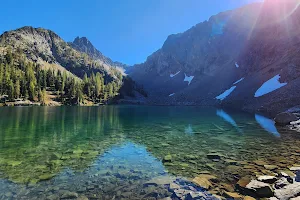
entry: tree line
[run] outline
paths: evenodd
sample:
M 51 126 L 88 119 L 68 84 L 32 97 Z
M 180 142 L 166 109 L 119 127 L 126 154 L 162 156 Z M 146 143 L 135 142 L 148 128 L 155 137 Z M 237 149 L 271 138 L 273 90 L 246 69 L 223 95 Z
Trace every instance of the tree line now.
M 118 91 L 120 90 L 122 82 L 122 75 L 118 77 L 118 79 L 106 83 L 105 78 L 98 72 L 96 73 L 92 72 L 89 76 L 85 74 L 82 80 L 69 73 L 66 71 L 61 72 L 60 70 L 48 69 L 44 69 L 38 64 L 32 62 L 28 62 L 25 58 L 21 58 L 20 55 L 15 55 L 8 51 L 5 56 L 0 59 L 0 95 L 8 95 L 8 99 L 12 101 L 19 98 L 26 99 L 33 101 L 38 101 L 45 105 L 46 101 L 47 92 L 55 93 L 59 101 L 65 104 L 78 104 L 83 103 L 84 99 L 97 103 L 104 103 L 118 95 Z

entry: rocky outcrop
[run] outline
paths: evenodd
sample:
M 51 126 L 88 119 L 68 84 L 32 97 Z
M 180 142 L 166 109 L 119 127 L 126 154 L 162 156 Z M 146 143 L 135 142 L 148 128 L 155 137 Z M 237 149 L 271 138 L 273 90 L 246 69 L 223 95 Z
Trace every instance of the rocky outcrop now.
M 278 113 L 280 114 L 276 115 L 275 120 L 276 124 L 285 126 L 286 125 L 290 125 L 291 122 L 296 121 L 298 120 L 297 116 L 292 113 L 286 112 L 282 112 L 284 113 Z
M 68 43 L 75 49 L 81 52 L 85 53 L 91 57 L 96 60 L 99 60 L 103 65 L 107 65 L 113 67 L 117 67 L 121 69 L 125 70 L 129 67 L 128 66 L 119 62 L 115 62 L 113 61 L 109 58 L 103 55 L 99 50 L 95 48 L 91 42 L 85 37 L 76 37 L 73 42 Z
M 161 48 L 149 57 L 145 63 L 139 65 L 135 65 L 130 75 L 149 92 L 149 104 L 209 105 L 219 105 L 238 108 L 248 111 L 259 111 L 274 116 L 278 113 L 299 104 L 300 94 L 297 90 L 300 82 L 299 52 L 300 54 L 299 41 L 300 25 L 299 21 L 300 11 L 296 0 L 289 1 L 266 1 L 262 3 L 251 4 L 235 10 L 224 12 L 212 17 L 207 21 L 200 23 L 183 33 L 169 36 Z M 270 89 L 267 84 L 276 82 L 277 88 Z

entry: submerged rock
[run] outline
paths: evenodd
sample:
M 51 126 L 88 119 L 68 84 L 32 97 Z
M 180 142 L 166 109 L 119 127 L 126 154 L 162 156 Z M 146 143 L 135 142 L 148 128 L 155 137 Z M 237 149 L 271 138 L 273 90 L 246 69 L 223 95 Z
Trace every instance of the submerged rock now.
M 173 191 L 176 189 L 180 189 L 180 186 L 179 185 L 175 183 L 171 183 L 169 187 L 170 190 Z
M 74 192 L 66 191 L 62 192 L 62 193 L 60 198 L 63 199 L 74 199 L 78 197 L 78 194 Z
M 84 196 L 80 196 L 75 200 L 89 200 L 86 196 L 82 195 Z
M 170 155 L 166 155 L 163 160 L 163 162 L 172 162 L 172 156 Z
M 144 182 L 144 187 L 146 187 L 152 185 L 156 186 L 161 185 L 169 185 L 174 182 L 175 178 L 174 178 L 167 176 L 162 176 L 154 178 L 149 181 L 148 180 L 145 184 Z
M 39 175 L 39 179 L 42 181 L 44 181 L 52 179 L 55 175 L 51 174 L 44 174 L 40 176 Z
M 244 177 L 242 178 L 237 182 L 236 187 L 238 190 L 243 191 L 245 190 L 247 185 L 251 182 L 251 179 L 248 177 Z
M 224 196 L 227 198 L 234 199 L 242 199 L 243 197 L 243 196 L 237 193 L 233 192 L 224 192 Z
M 192 181 L 192 182 L 201 187 L 207 190 L 209 190 L 212 186 L 212 184 L 208 178 L 199 176 L 199 177 L 194 178 Z
M 255 164 L 259 166 L 263 166 L 268 164 L 264 161 L 260 160 L 257 160 L 253 162 L 255 163 Z
M 48 200 L 59 200 L 60 199 L 58 195 L 57 194 L 53 194 L 49 196 L 45 199 Z
M 209 153 L 208 155 L 207 153 L 207 158 L 209 159 L 216 160 L 214 159 L 219 160 L 221 159 L 221 155 L 220 155 L 216 153 Z
M 292 113 L 286 112 L 282 112 L 284 113 L 280 113 L 275 117 L 275 121 L 277 125 L 281 125 L 283 126 L 288 125 L 291 123 L 289 122 L 297 121 L 298 119 L 296 115 Z
M 264 165 L 265 169 L 269 170 L 273 170 L 278 169 L 278 166 L 274 165 Z
M 246 196 L 242 199 L 245 200 L 254 200 L 256 199 L 250 196 Z

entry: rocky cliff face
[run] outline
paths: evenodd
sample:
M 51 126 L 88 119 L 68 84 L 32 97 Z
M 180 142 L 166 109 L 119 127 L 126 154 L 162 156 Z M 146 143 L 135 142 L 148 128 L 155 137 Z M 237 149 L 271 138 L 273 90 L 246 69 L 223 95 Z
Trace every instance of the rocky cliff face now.
M 69 44 L 75 49 L 88 55 L 92 58 L 101 62 L 106 65 L 114 67 L 121 69 L 126 69 L 128 66 L 122 63 L 113 61 L 109 58 L 103 55 L 100 51 L 96 49 L 90 41 L 85 37 L 76 37 L 74 41 L 70 43 Z
M 300 45 L 300 15 L 299 0 L 284 1 L 277 0 L 253 4 L 235 10 L 224 12 L 212 17 L 208 20 L 193 27 L 186 32 L 169 36 L 162 48 L 150 56 L 145 63 L 134 66 L 131 75 L 135 81 L 142 84 L 149 93 L 149 103 L 157 104 L 224 105 L 251 111 L 256 110 L 273 114 L 299 104 L 300 95 L 298 86 L 300 82 L 300 62 L 299 57 Z

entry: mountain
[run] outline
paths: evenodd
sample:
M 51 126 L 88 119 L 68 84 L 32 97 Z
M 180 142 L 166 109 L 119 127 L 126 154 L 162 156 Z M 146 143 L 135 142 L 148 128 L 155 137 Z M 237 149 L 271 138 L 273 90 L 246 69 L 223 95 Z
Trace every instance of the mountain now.
M 131 79 L 124 74 L 122 70 L 125 65 L 115 62 L 101 54 L 86 38 L 76 38 L 74 43 L 67 43 L 53 31 L 40 28 L 27 27 L 5 32 L 0 37 L 0 100 L 8 94 L 10 101 L 21 98 L 25 100 L 29 99 L 34 102 L 41 101 L 39 97 L 48 95 L 53 100 L 51 104 L 65 103 L 69 104 L 85 102 L 89 104 L 94 103 L 105 103 L 109 100 L 117 100 L 129 96 L 131 100 L 135 95 L 139 95 L 139 91 L 145 94 Z M 17 89 L 13 88 L 17 85 Z
M 61 38 L 57 34 L 52 31 L 41 28 L 24 27 L 16 30 L 3 33 L 0 37 L 0 47 L 5 48 L 9 48 L 15 51 L 19 51 L 25 54 L 26 58 L 31 61 L 38 63 L 44 66 L 49 64 L 53 67 L 60 69 L 65 69 L 69 71 L 79 77 L 83 77 L 85 73 L 89 74 L 99 72 L 105 76 L 105 78 L 111 80 L 115 78 L 114 72 L 115 68 L 110 65 L 104 65 L 101 61 L 90 56 L 85 52 L 75 49 Z
M 211 17 L 208 21 L 198 24 L 185 32 L 169 36 L 161 48 L 147 58 L 146 62 L 133 67 L 130 75 L 135 81 L 143 85 L 149 96 L 148 103 L 166 105 L 221 105 L 251 111 L 260 111 L 273 116 L 276 113 L 300 104 L 300 94 L 299 90 L 300 78 L 300 36 L 300 15 L 299 0 L 284 1 L 280 0 L 267 0 L 263 3 L 254 3 L 235 10 L 227 11 Z
M 90 41 L 85 37 L 76 37 L 74 41 L 70 43 L 69 44 L 75 49 L 88 55 L 92 58 L 99 61 L 104 65 L 112 66 L 121 69 L 119 70 L 123 70 L 127 68 L 128 66 L 119 62 L 115 62 L 113 61 L 109 58 L 103 55 L 100 51 L 96 49 Z

